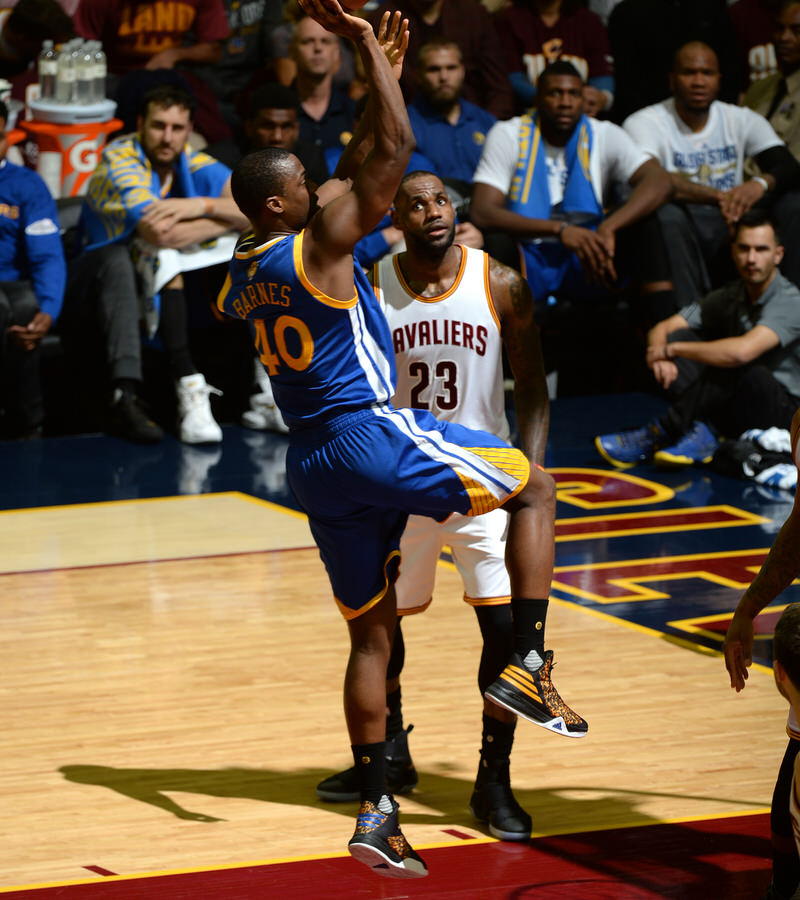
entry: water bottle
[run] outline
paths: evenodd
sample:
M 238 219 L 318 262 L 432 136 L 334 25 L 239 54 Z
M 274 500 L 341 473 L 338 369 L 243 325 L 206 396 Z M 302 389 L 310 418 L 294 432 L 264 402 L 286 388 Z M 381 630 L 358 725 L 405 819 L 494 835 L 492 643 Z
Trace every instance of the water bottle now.
M 89 42 L 85 42 L 79 50 L 77 57 L 75 72 L 75 102 L 84 105 L 91 103 L 94 91 L 94 54 Z
M 58 55 L 53 48 L 53 40 L 45 40 L 42 45 L 42 49 L 38 59 L 38 79 L 40 87 L 40 98 L 44 100 L 55 101 L 56 85 L 56 80 L 58 65 L 57 59 Z
M 56 99 L 58 103 L 70 104 L 74 102 L 75 84 L 75 67 L 72 52 L 74 42 L 70 41 L 63 45 L 59 53 L 57 63 L 56 88 Z
M 99 103 L 105 100 L 106 94 L 107 60 L 106 55 L 102 48 L 102 42 L 98 41 L 94 41 L 94 71 L 93 94 L 93 102 Z

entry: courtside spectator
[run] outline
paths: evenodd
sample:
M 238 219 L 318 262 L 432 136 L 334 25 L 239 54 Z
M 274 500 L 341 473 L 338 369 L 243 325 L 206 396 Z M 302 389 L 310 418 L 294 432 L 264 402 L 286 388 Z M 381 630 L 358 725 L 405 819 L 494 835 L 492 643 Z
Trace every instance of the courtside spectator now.
M 470 199 L 473 175 L 481 156 L 487 133 L 496 121 L 496 116 L 462 98 L 465 73 L 461 51 L 457 44 L 444 37 L 423 45 L 417 55 L 416 70 L 418 93 L 416 100 L 407 108 L 417 145 L 417 150 L 431 161 L 430 169 L 441 174 L 448 188 L 451 200 L 457 207 Z
M 298 21 L 294 29 L 290 50 L 297 72 L 294 86 L 299 98 L 300 137 L 324 149 L 331 147 L 344 147 L 353 133 L 355 116 L 355 102 L 342 90 L 334 86 L 333 77 L 340 64 L 340 48 L 337 36 L 326 30 L 312 18 L 306 16 Z
M 689 40 L 702 41 L 714 49 L 719 60 L 721 75 L 720 98 L 735 103 L 739 94 L 741 78 L 735 33 L 724 0 L 622 0 L 612 11 L 608 25 L 609 40 L 615 68 L 615 99 L 611 114 L 613 120 L 620 123 L 629 115 L 637 110 L 665 99 L 670 95 L 669 77 L 675 52 Z
M 402 12 L 409 22 L 409 47 L 400 83 L 407 104 L 414 101 L 417 91 L 414 70 L 414 64 L 420 47 L 434 39 L 445 38 L 454 41 L 460 48 L 465 69 L 463 96 L 467 100 L 490 112 L 499 119 L 506 119 L 514 113 L 513 96 L 507 74 L 503 49 L 492 17 L 479 0 L 406 0 Z M 370 17 L 376 30 L 384 12 L 395 10 L 396 4 L 384 1 Z
M 583 115 L 583 80 L 570 62 L 556 61 L 539 78 L 538 111 L 493 126 L 474 177 L 471 219 L 479 228 L 505 232 L 519 243 L 524 272 L 538 301 L 559 293 L 580 297 L 600 297 L 618 285 L 618 272 L 637 269 L 639 284 L 659 284 L 669 273 L 652 276 L 643 269 L 651 265 L 651 249 L 641 252 L 635 248 L 643 232 L 642 221 L 672 193 L 669 178 L 658 163 L 648 158 L 618 126 Z M 615 192 L 621 185 L 631 189 L 628 199 L 615 207 Z
M 144 97 L 138 133 L 119 138 L 104 147 L 100 164 L 90 180 L 82 213 L 88 251 L 76 259 L 76 279 L 90 278 L 112 252 L 118 264 L 123 259 L 116 249 L 119 244 L 130 250 L 140 279 L 143 316 L 149 337 L 158 332 L 176 383 L 180 439 L 187 443 L 218 442 L 223 435 L 211 412 L 209 401 L 210 388 L 192 361 L 188 343 L 186 299 L 183 288 L 182 271 L 210 266 L 230 257 L 231 232 L 246 225 L 230 195 L 230 170 L 203 152 L 193 151 L 187 143 L 191 131 L 192 101 L 188 93 L 162 86 Z M 127 329 L 124 336 L 129 346 L 138 341 L 139 298 L 135 295 L 125 297 L 125 320 L 134 322 L 135 332 Z M 217 238 L 229 236 L 228 246 L 216 243 Z M 110 326 L 106 339 L 113 339 Z
M 782 4 L 782 0 L 738 0 L 730 6 L 729 12 L 737 37 L 741 75 L 741 90 L 746 91 L 750 84 L 775 73 L 778 67 L 773 39 L 774 22 Z
M 283 6 L 283 21 L 271 29 L 267 40 L 267 52 L 269 73 L 263 73 L 273 80 L 277 79 L 281 83 L 288 86 L 294 83 L 297 73 L 297 66 L 291 54 L 292 38 L 295 26 L 306 14 L 297 0 L 289 0 Z M 353 83 L 358 74 L 352 44 L 343 38 L 339 37 L 340 62 L 339 67 L 333 75 L 334 86 L 353 96 L 351 92 Z
M 496 14 L 497 28 L 505 49 L 508 71 L 518 108 L 522 110 L 535 104 L 538 79 L 545 67 L 559 58 L 572 63 L 584 80 L 584 112 L 595 117 L 612 106 L 614 91 L 613 63 L 605 27 L 599 17 L 575 0 L 518 0 Z
M 74 17 L 77 32 L 84 38 L 102 41 L 108 60 L 109 71 L 118 74 L 141 68 L 151 69 L 172 68 L 180 63 L 216 64 L 222 56 L 221 42 L 229 36 L 229 28 L 221 0 L 157 0 L 144 4 L 129 0 L 81 0 Z
M 318 185 L 328 179 L 328 170 L 323 152 L 316 144 L 300 138 L 299 100 L 295 90 L 278 83 L 264 84 L 252 93 L 249 100 L 247 113 L 242 126 L 231 138 L 205 148 L 207 153 L 232 169 L 248 153 L 268 147 L 277 147 L 291 151 L 300 159 L 306 170 L 306 176 Z
M 125 122 L 125 131 L 132 131 L 143 95 L 160 83 L 187 85 L 196 97 L 195 128 L 210 143 L 222 139 L 230 133 L 213 91 L 194 70 L 195 66 L 217 64 L 222 57 L 222 43 L 230 34 L 222 0 L 153 0 L 144 4 L 133 0 L 81 0 L 74 17 L 76 31 L 82 38 L 102 41 L 108 62 L 107 95 L 118 102 L 117 116 Z
M 225 121 L 234 132 L 241 124 L 237 108 L 238 97 L 245 89 L 256 71 L 260 69 L 269 55 L 268 49 L 272 30 L 280 24 L 283 4 L 278 0 L 222 0 L 230 35 L 222 42 L 221 56 L 216 63 L 195 66 L 194 73 L 209 85 L 216 97 L 219 108 Z
M 773 27 L 773 36 L 779 71 L 753 82 L 748 89 L 743 100 L 744 105 L 754 110 L 768 120 L 778 136 L 786 145 L 795 158 L 800 160 L 800 2 L 783 3 Z
M 65 284 L 65 266 L 55 202 L 42 178 L 31 170 L 4 160 L 8 145 L 5 134 L 8 108 L 0 101 L 0 404 L 3 414 L 0 424 L 2 437 L 24 438 L 41 436 L 45 415 L 40 376 L 40 358 L 41 340 L 50 331 L 60 312 Z
M 594 442 L 599 453 L 615 466 L 626 467 L 652 459 L 658 464 L 677 467 L 710 462 L 721 437 L 737 438 L 750 428 L 784 428 L 800 402 L 800 290 L 777 271 L 784 251 L 774 225 L 765 212 L 754 210 L 741 217 L 730 248 L 739 278 L 731 283 L 682 308 L 680 312 L 657 324 L 648 335 L 646 360 L 658 385 L 667 392 L 672 402 L 665 415 L 637 429 L 597 437 Z
M 716 55 L 710 46 L 691 41 L 677 52 L 670 77 L 672 98 L 634 113 L 623 126 L 639 148 L 669 171 L 674 191 L 673 201 L 657 211 L 670 260 L 677 299 L 680 305 L 691 302 L 732 277 L 729 247 L 730 228 L 754 205 L 770 205 L 787 243 L 784 274 L 797 283 L 800 278 L 795 231 L 800 211 L 800 167 L 767 121 L 752 110 L 717 100 L 721 78 Z M 762 174 L 745 181 L 743 164 L 753 157 Z

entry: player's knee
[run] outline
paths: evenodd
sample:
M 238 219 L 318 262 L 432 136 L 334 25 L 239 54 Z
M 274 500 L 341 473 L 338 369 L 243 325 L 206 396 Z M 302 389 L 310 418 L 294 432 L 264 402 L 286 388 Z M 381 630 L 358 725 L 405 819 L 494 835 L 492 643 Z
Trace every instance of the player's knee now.
M 377 660 L 384 660 L 387 668 L 391 654 L 391 637 L 384 631 L 380 629 L 370 629 L 362 631 L 351 630 L 351 656 L 373 657 Z
M 384 658 L 387 666 L 392 652 L 393 638 L 397 624 L 396 605 L 393 592 L 390 592 L 390 596 L 360 615 L 348 620 L 348 627 L 351 645 L 351 657 L 355 655 L 366 655 Z
M 556 489 L 555 480 L 546 471 L 532 465 L 528 482 L 518 496 L 521 503 L 526 506 L 550 509 L 555 515 L 556 499 Z

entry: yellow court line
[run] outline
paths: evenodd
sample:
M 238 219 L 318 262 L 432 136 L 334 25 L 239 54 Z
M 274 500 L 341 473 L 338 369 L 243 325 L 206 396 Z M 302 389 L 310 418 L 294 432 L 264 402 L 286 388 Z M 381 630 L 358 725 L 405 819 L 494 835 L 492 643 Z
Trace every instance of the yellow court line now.
M 545 470 L 550 474 L 576 476 L 556 483 L 557 500 L 586 509 L 598 509 L 663 503 L 672 500 L 675 496 L 674 490 L 662 484 L 618 471 L 613 472 L 601 469 L 574 467 L 549 467 Z M 618 497 L 603 501 L 589 501 L 575 494 L 589 495 L 602 493 L 604 486 L 590 480 L 580 481 L 581 474 L 591 478 L 597 476 L 604 478 L 606 482 L 622 481 L 640 488 L 647 492 L 645 496 L 634 498 L 622 498 Z
M 715 522 L 688 522 L 673 524 L 665 522 L 639 528 L 610 528 L 571 534 L 556 535 L 555 543 L 613 537 L 622 537 L 656 533 L 679 532 L 698 530 L 714 530 L 722 528 L 747 526 L 763 524 L 772 521 L 768 518 L 725 504 L 693 508 L 693 512 L 717 511 L 735 514 L 737 518 Z M 643 512 L 621 512 L 612 517 L 628 520 L 645 519 L 657 516 L 664 518 L 676 518 L 687 515 L 687 509 L 672 509 Z M 609 514 L 594 516 L 565 518 L 555 520 L 556 527 L 572 522 L 589 523 L 596 521 L 601 523 L 609 519 Z
M 0 894 L 15 891 L 28 891 L 102 883 L 129 881 L 212 872 L 228 871 L 253 867 L 264 867 L 290 863 L 308 862 L 349 857 L 348 853 L 326 853 L 296 857 L 286 857 L 264 860 L 253 860 L 245 862 L 205 866 L 193 868 L 157 871 L 152 872 L 40 883 L 10 887 L 0 887 Z M 594 827 L 589 832 L 595 832 L 633 828 L 643 828 L 660 825 L 669 825 L 768 814 L 770 807 L 759 807 L 757 809 L 659 819 L 643 822 L 635 822 Z M 417 845 L 419 850 L 441 849 L 503 842 L 487 835 L 466 838 Z M 558 829 L 546 832 L 532 832 L 532 839 L 583 833 L 581 829 Z
M 669 624 L 678 627 L 682 625 L 688 625 L 713 621 L 726 614 L 724 612 L 695 617 L 691 617 L 686 619 L 675 620 Z M 775 605 L 770 605 L 764 608 L 758 615 L 768 612 L 782 612 L 791 604 Z M 797 579 L 792 584 L 800 583 Z
M 297 863 L 340 858 L 350 858 L 348 853 L 334 852 L 295 857 L 289 857 L 205 866 L 193 868 L 157 871 L 124 875 L 117 875 L 40 883 L 11 887 L 0 887 L 0 894 L 15 891 L 26 891 L 102 883 L 129 881 L 203 873 L 227 871 L 255 867 L 264 867 L 290 863 Z M 496 838 L 484 836 L 471 836 L 466 839 L 454 839 L 447 841 L 419 845 L 420 849 L 435 849 L 477 844 L 498 843 Z
M 586 607 L 579 603 L 558 597 L 551 596 L 550 601 L 565 608 L 572 608 L 611 623 L 617 624 L 636 632 L 657 637 L 702 655 L 712 656 L 722 658 L 723 654 L 720 650 L 706 647 L 693 641 L 624 619 L 599 610 Z M 772 675 L 772 668 L 753 662 L 751 668 Z
M 560 597 L 551 595 L 549 601 L 562 607 L 576 610 L 610 623 L 619 625 L 635 632 L 662 639 L 688 650 L 702 654 L 722 658 L 722 652 L 718 650 L 704 646 L 688 639 L 675 635 L 619 617 L 603 611 L 584 606 L 580 603 Z M 753 661 L 751 668 L 768 674 L 772 673 L 772 668 Z M 457 572 L 455 565 L 449 561 L 439 558 L 438 565 L 451 571 Z M 708 618 L 719 618 L 719 614 Z M 563 589 L 558 585 L 553 585 L 558 589 Z
M 770 807 L 760 807 L 752 810 L 733 811 L 727 812 L 659 819 L 655 819 L 645 822 L 632 822 L 625 824 L 600 825 L 592 828 L 591 833 L 612 830 L 635 828 L 644 828 L 661 825 L 671 825 L 747 816 L 770 814 Z M 531 838 L 568 835 L 583 832 L 574 830 L 560 830 L 549 832 L 532 832 Z
M 759 548 L 733 551 L 719 551 L 663 557 L 648 557 L 560 566 L 554 568 L 553 586 L 567 593 L 600 603 L 608 605 L 657 599 L 668 599 L 670 595 L 647 586 L 647 582 L 658 581 L 687 580 L 691 578 L 700 578 L 720 586 L 738 589 L 746 588 L 752 579 L 746 582 L 736 581 L 703 568 L 701 563 L 721 559 L 731 559 L 768 553 L 770 548 Z M 608 584 L 625 589 L 630 593 L 617 597 L 607 597 L 561 581 L 557 576 L 573 572 L 624 569 L 641 569 L 608 580 Z M 651 564 L 662 566 L 666 563 L 680 563 L 689 561 L 700 561 L 699 569 L 674 572 L 648 572 L 646 567 Z M 755 573 L 759 570 L 756 563 L 744 568 Z
M 732 613 L 720 613 L 669 621 L 668 625 L 694 634 L 698 634 L 721 643 L 724 639 L 724 635 L 699 627 L 701 624 L 711 621 L 715 621 Z M 765 607 L 759 615 L 767 612 L 776 613 L 783 612 L 790 604 Z M 772 640 L 772 634 L 754 634 L 754 640 Z M 792 584 L 797 584 L 799 580 L 795 580 Z
M 167 495 L 149 498 L 131 498 L 120 500 L 94 501 L 83 503 L 46 506 L 24 507 L 12 509 L 0 510 L 0 516 L 56 511 L 62 512 L 67 511 L 103 507 L 152 504 L 178 500 L 187 502 L 207 500 L 209 498 L 235 498 L 256 504 L 283 513 L 287 513 L 301 519 L 307 519 L 306 515 L 291 508 L 239 491 L 222 491 L 199 494 L 183 494 Z

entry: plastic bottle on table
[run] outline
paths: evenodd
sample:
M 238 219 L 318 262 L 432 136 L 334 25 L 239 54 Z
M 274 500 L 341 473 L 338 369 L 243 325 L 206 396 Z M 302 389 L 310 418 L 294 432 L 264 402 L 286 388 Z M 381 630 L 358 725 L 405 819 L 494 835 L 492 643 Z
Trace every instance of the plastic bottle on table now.
M 58 67 L 58 55 L 53 48 L 53 40 L 44 40 L 38 59 L 38 77 L 41 99 L 51 101 L 55 100 L 56 86 L 56 79 Z
M 74 43 L 70 41 L 63 45 L 59 53 L 57 63 L 56 88 L 56 101 L 65 104 L 70 104 L 74 102 L 75 88 L 75 66 L 72 53 Z
M 94 55 L 91 46 L 91 42 L 85 42 L 79 50 L 76 61 L 75 98 L 76 103 L 85 105 L 93 102 L 94 84 Z
M 93 41 L 94 59 L 94 69 L 93 96 L 92 102 L 99 103 L 106 99 L 107 58 L 100 41 Z

